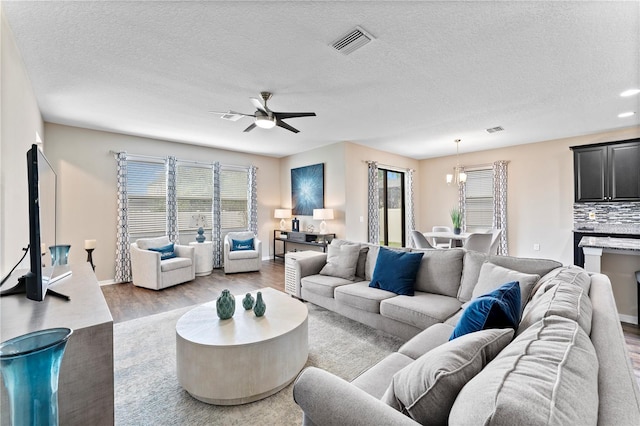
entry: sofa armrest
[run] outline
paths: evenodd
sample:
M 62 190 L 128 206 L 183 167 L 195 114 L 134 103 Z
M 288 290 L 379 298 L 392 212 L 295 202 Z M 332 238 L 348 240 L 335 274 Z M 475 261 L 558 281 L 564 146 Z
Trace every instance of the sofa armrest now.
M 295 266 L 297 270 L 299 278 L 303 278 L 307 276 L 316 275 L 322 270 L 326 263 L 327 257 L 326 252 L 318 255 L 304 258 L 297 259 Z
M 313 367 L 309 367 L 302 372 L 296 380 L 293 390 L 294 401 L 304 410 L 305 423 L 311 422 L 316 425 L 392 425 L 418 425 L 413 420 L 362 390 L 340 378 L 323 370 Z
M 140 250 L 135 243 L 130 245 L 131 266 L 132 274 L 132 281 L 137 281 L 141 283 L 160 283 L 160 267 L 161 257 L 160 252 L 141 249 Z
M 258 252 L 258 256 L 261 261 L 262 258 L 262 241 L 260 240 L 256 237 L 254 237 L 254 249 Z
M 591 274 L 591 283 L 589 295 L 592 303 L 593 313 L 592 321 L 591 340 L 595 348 L 599 363 L 598 380 L 599 398 L 598 425 L 640 424 L 640 390 L 630 362 L 630 358 L 626 346 L 609 278 L 602 274 Z
M 192 259 L 192 262 L 195 262 L 195 247 L 186 245 L 174 245 L 174 251 L 177 257 L 189 258 Z

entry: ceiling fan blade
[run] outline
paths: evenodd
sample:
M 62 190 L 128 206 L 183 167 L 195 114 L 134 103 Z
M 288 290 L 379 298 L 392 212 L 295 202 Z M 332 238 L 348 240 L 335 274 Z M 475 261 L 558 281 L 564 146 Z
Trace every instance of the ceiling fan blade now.
M 244 117 L 254 117 L 254 115 L 252 115 L 241 113 L 234 111 L 230 110 L 226 112 L 210 111 L 208 111 L 209 113 L 216 114 L 220 115 L 222 119 L 233 121 L 236 121 Z
M 248 132 L 255 128 L 257 124 L 253 123 L 247 127 L 243 132 Z
M 267 113 L 268 111 L 259 99 L 255 98 L 250 98 L 250 100 L 255 107 L 259 110 L 263 111 L 263 112 Z
M 283 128 L 288 130 L 294 133 L 300 133 L 298 132 L 300 131 L 277 118 L 276 121 L 276 125 Z
M 290 118 L 307 117 L 315 116 L 317 115 L 313 112 L 273 112 L 277 119 L 286 119 Z

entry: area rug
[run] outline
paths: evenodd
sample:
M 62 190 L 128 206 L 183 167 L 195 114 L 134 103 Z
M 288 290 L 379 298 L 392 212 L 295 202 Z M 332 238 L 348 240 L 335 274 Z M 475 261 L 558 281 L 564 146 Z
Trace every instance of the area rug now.
M 262 400 L 238 406 L 214 406 L 196 400 L 180 387 L 176 378 L 175 343 L 175 326 L 179 318 L 192 307 L 187 307 L 114 325 L 115 413 L 115 425 L 126 425 L 301 425 L 302 412 L 292 399 L 293 383 L 276 394 Z M 306 365 L 319 367 L 349 381 L 401 346 L 402 341 L 388 334 L 371 328 L 314 305 L 307 303 L 309 311 L 309 357 Z

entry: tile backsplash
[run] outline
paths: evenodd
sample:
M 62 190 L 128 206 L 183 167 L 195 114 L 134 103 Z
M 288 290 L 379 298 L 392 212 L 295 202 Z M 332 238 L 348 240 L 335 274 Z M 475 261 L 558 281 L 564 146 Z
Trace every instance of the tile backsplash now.
M 640 202 L 621 202 L 609 203 L 599 202 L 597 203 L 574 203 L 573 208 L 574 230 L 585 226 L 593 227 L 595 231 L 608 232 L 637 233 L 640 229 Z

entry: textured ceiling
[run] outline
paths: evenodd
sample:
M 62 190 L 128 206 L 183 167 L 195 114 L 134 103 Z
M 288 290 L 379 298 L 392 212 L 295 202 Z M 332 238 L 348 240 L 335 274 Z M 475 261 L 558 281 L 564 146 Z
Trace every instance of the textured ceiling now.
M 44 120 L 50 122 L 281 157 L 344 140 L 418 159 L 454 154 L 454 139 L 462 138 L 461 153 L 637 126 L 640 116 L 618 119 L 619 112 L 640 111 L 639 96 L 620 98 L 621 91 L 640 86 L 640 1 L 560 2 L 533 1 L 423 2 L 306 1 L 288 2 L 49 1 L 3 1 L 2 6 L 28 70 Z M 275 93 L 268 106 L 277 111 L 315 111 L 318 117 L 289 119 L 288 123 L 302 131 L 297 135 L 280 128 L 242 132 L 252 121 L 248 117 L 232 123 L 207 112 L 211 110 L 254 113 L 249 97 L 257 97 L 263 89 Z M 359 24 L 376 39 L 348 57 L 332 49 L 329 44 Z M 504 132 L 489 134 L 484 129 L 502 125 Z

